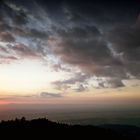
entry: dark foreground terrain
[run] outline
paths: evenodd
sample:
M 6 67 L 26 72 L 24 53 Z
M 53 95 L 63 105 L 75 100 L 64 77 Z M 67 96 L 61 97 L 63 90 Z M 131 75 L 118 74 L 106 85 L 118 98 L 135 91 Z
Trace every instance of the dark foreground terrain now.
M 0 124 L 0 133 L 1 137 L 13 139 L 30 139 L 28 138 L 35 139 L 33 138 L 42 139 L 49 139 L 49 140 L 54 138 L 59 139 L 82 139 L 80 138 L 87 140 L 92 139 L 99 140 L 97 139 L 116 140 L 122 140 L 120 139 L 127 140 L 140 140 L 140 127 L 121 125 L 103 125 L 98 127 L 96 126 L 92 126 L 70 125 L 53 122 L 50 121 L 44 118 L 42 119 L 36 119 L 28 121 L 23 118 L 22 119 L 18 119 L 7 121 L 2 121 Z

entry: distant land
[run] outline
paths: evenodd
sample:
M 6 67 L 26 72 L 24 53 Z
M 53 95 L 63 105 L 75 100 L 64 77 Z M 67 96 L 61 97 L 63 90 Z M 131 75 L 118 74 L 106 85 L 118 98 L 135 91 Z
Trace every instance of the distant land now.
M 30 135 L 33 139 L 34 138 L 38 137 L 46 139 L 47 138 L 51 138 L 51 139 L 56 137 L 57 139 L 61 138 L 68 138 L 72 139 L 77 138 L 81 138 L 86 140 L 89 139 L 98 139 L 117 140 L 121 139 L 126 140 L 139 140 L 140 138 L 140 128 L 135 126 L 123 125 L 104 125 L 100 126 L 84 125 L 71 125 L 55 122 L 49 121 L 48 119 L 44 118 L 34 119 L 29 121 L 22 117 L 21 119 L 17 119 L 17 117 L 15 120 L 3 121 L 0 124 L 0 128 L 1 136 L 5 136 L 6 139 L 7 137 L 14 138 L 19 138 L 19 136 L 23 138 L 29 137 Z
M 135 108 L 129 107 L 131 108 L 125 108 L 127 107 L 122 108 L 118 108 L 114 106 L 109 108 L 99 107 L 95 107 L 87 105 L 40 105 L 36 106 L 32 105 L 19 105 L 9 104 L 11 105 L 6 105 L 0 106 L 2 108 L 0 111 L 0 120 L 9 120 L 17 118 L 22 118 L 20 117 L 24 116 L 29 120 L 46 117 L 50 120 L 52 121 L 70 124 L 90 125 L 95 125 L 114 124 L 132 125 L 140 127 L 140 109 L 135 107 Z

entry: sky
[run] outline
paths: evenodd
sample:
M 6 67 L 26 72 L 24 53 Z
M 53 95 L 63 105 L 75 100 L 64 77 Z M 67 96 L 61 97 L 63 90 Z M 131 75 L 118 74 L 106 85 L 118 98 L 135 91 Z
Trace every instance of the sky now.
M 4 0 L 0 2 L 0 104 L 73 104 L 87 104 L 108 105 L 115 105 L 135 106 L 140 107 L 140 0 L 108 1 L 97 0 L 75 1 L 76 2 L 61 0 L 50 1 L 40 0 Z

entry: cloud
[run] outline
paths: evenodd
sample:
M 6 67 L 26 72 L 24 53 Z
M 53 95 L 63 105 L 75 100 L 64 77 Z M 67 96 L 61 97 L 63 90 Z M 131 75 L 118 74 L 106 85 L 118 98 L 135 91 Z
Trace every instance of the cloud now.
M 139 52 L 140 41 L 139 39 L 140 31 L 140 27 L 138 26 L 132 26 L 134 27 L 128 26 L 121 26 L 119 27 L 114 27 L 114 29 L 109 32 L 108 35 L 109 35 L 108 37 L 111 42 L 115 48 L 118 52 L 124 52 L 124 58 L 128 60 L 128 61 L 130 60 L 134 60 L 136 61 L 140 59 Z
M 13 46 L 12 45 L 12 50 L 13 50 L 18 54 L 21 56 L 27 57 L 25 56 L 30 57 L 37 57 L 38 56 L 37 52 L 36 52 L 27 46 L 23 44 L 17 44 Z
M 122 81 L 123 79 L 127 79 L 129 78 L 127 74 L 128 73 L 139 78 L 140 74 L 140 65 L 139 61 L 140 57 L 139 38 L 140 31 L 139 20 L 137 21 L 137 25 L 135 25 L 134 16 L 132 12 L 127 10 L 120 15 L 120 14 L 124 7 L 129 9 L 132 6 L 129 3 L 126 7 L 121 5 L 120 11 L 117 10 L 120 5 L 118 2 L 116 6 L 113 4 L 114 9 L 110 13 L 110 10 L 104 7 L 100 8 L 97 2 L 95 5 L 87 5 L 81 4 L 78 7 L 77 2 L 74 6 L 72 3 L 65 3 L 64 9 L 64 13 L 65 13 L 68 21 L 69 21 L 65 28 L 61 28 L 56 30 L 56 35 L 49 38 L 49 42 L 52 49 L 54 53 L 63 63 L 70 64 L 71 67 L 77 67 L 83 72 L 87 75 L 101 77 L 106 77 L 107 80 L 103 82 L 99 82 L 99 87 L 102 88 L 110 88 L 108 87 L 114 88 L 121 87 L 125 86 Z M 62 88 L 60 85 L 65 85 L 66 80 L 62 81 L 56 82 L 57 85 Z M 134 8 L 133 11 L 135 14 L 135 21 L 136 19 L 136 12 Z M 127 16 L 128 13 L 130 13 L 130 17 Z M 87 8 L 89 10 L 83 10 Z
M 116 52 L 121 53 L 122 53 L 123 61 L 125 69 L 130 73 L 135 76 L 140 77 L 139 70 L 140 72 L 140 42 L 139 38 L 140 34 L 140 26 L 138 25 L 135 25 L 131 26 L 124 26 L 114 27 L 108 34 L 108 38 L 112 44 L 116 51 Z
M 0 8 L 0 15 L 1 19 L 0 24 L 0 41 L 3 42 L 7 43 L 5 46 L 1 45 L 1 48 L 5 48 L 9 51 L 6 52 L 5 50 L 5 54 L 8 55 L 15 57 L 22 58 L 32 58 L 40 57 L 43 61 L 43 57 L 47 55 L 46 52 L 46 48 L 45 48 L 48 36 L 47 28 L 45 27 L 49 26 L 45 23 L 47 25 L 44 25 L 43 21 L 39 21 L 39 19 L 42 20 L 33 13 L 36 12 L 28 9 L 32 8 L 26 2 L 22 5 L 20 2 L 12 1 L 14 2 L 7 1 L 5 1 L 1 3 Z M 42 16 L 39 14 L 40 18 Z M 40 13 L 40 11 L 40 9 L 36 9 L 39 10 Z M 44 28 L 42 27 L 45 26 Z
M 0 54 L 0 64 L 8 64 L 14 61 L 18 60 L 18 58 L 14 56 L 1 56 Z
M 81 84 L 80 84 L 78 88 L 74 89 L 76 92 L 82 92 L 86 90 L 88 88 L 86 87 Z
M 140 76 L 140 41 L 139 37 L 140 35 L 139 8 L 136 3 L 130 1 L 127 3 L 124 2 L 120 3 L 119 1 L 114 3 L 89 1 L 85 3 L 83 2 L 67 2 L 62 0 L 60 3 L 55 4 L 50 2 L 40 1 L 37 0 L 30 3 L 18 1 L 4 1 L 0 6 L 0 41 L 7 44 L 0 44 L 0 56 L 1 62 L 20 60 L 20 59 L 25 58 L 31 59 L 36 58 L 47 61 L 46 64 L 51 63 L 52 69 L 58 72 L 59 71 L 71 72 L 76 77 L 73 77 L 53 82 L 56 88 L 62 90 L 67 90 L 77 83 L 79 84 L 77 91 L 85 90 L 86 82 L 90 77 L 95 76 L 102 80 L 104 76 L 106 80 L 97 81 L 100 88 L 106 88 L 113 87 L 115 88 L 124 86 L 122 80 L 129 79 L 128 72 L 132 77 L 139 78 Z M 82 74 L 77 74 L 74 69 L 77 67 Z M 67 67 L 63 67 L 63 65 L 67 65 Z
M 127 3 L 124 0 L 123 2 L 117 1 L 116 2 L 110 1 L 92 1 L 88 0 L 86 4 L 83 0 L 83 2 L 65 2 L 64 11 L 67 17 L 68 20 L 69 18 L 69 22 L 73 22 L 73 24 L 80 24 L 84 25 L 88 23 L 90 24 L 94 24 L 93 23 L 101 27 L 101 26 L 105 28 L 107 25 L 107 27 L 114 26 L 114 24 L 119 23 L 128 23 L 133 21 L 134 19 L 134 18 L 139 10 L 139 8 L 137 4 L 139 4 L 139 1 L 138 3 L 133 1 L 128 0 Z M 133 8 L 132 6 L 133 4 Z M 129 12 L 129 16 L 128 14 Z
M 14 42 L 16 40 L 14 38 L 10 33 L 6 32 L 0 32 L 0 41 L 5 42 Z
M 41 92 L 40 95 L 40 97 L 44 97 L 53 98 L 58 98 L 62 97 L 62 95 L 58 93 L 53 93 L 45 92 Z
M 100 79 L 98 80 L 98 84 L 97 88 L 115 88 L 124 87 L 125 86 L 122 81 L 121 79 L 115 78 L 105 78 L 107 79 L 102 80 L 104 79 Z
M 44 31 L 40 31 L 35 29 L 31 29 L 29 33 L 29 36 L 32 37 L 42 39 L 47 39 L 49 35 L 48 34 L 48 33 Z
M 72 76 L 71 78 L 59 81 L 56 81 L 52 83 L 55 87 L 55 88 L 59 90 L 63 90 L 72 89 L 72 86 L 76 84 L 77 83 L 81 84 L 80 85 L 76 90 L 75 88 L 75 91 L 79 91 L 83 90 L 83 92 L 85 88 L 84 87 L 82 84 L 83 82 L 83 84 L 86 83 L 86 78 L 87 80 L 89 76 L 84 74 L 78 73 L 76 73 L 73 78 Z
M 61 71 L 70 72 L 72 71 L 70 67 L 66 67 L 65 65 L 58 63 L 57 64 L 53 64 L 50 66 L 52 69 L 52 71 L 56 71 L 57 72 Z
M 2 46 L 0 46 L 0 51 L 6 53 L 8 52 L 7 48 L 5 48 Z
M 3 23 L 1 19 L 0 24 L 0 32 L 5 32 L 3 31 L 11 30 L 11 27 L 7 24 L 4 22 Z
M 2 10 L 5 9 L 5 15 L 10 18 L 9 19 L 9 21 L 10 19 L 13 24 L 21 26 L 22 25 L 26 24 L 28 21 L 27 13 L 25 11 L 22 7 L 18 7 L 16 4 L 5 1 L 2 6 L 3 6 L 2 9 Z
M 100 76 L 115 76 L 121 74 L 120 77 L 125 74 L 122 74 L 124 70 L 123 69 L 122 63 L 119 63 L 117 59 L 113 57 L 111 53 L 112 53 L 108 47 L 108 45 L 96 27 L 92 26 L 88 27 L 86 26 L 85 28 L 81 27 L 81 29 L 74 28 L 70 29 L 67 29 L 67 31 L 62 30 L 58 32 L 58 36 L 54 38 L 50 38 L 49 42 L 52 47 L 53 52 L 58 56 L 63 63 L 67 63 L 71 65 L 79 67 L 83 72 L 93 75 Z M 116 69 L 118 69 L 118 73 L 116 75 Z M 79 33 L 79 30 L 81 30 L 81 33 Z M 95 34 L 95 30 L 96 28 L 96 32 Z

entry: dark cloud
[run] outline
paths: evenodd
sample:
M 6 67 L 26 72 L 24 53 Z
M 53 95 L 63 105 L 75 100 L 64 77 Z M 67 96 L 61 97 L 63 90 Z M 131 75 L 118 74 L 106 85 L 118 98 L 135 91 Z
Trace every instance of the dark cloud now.
M 115 78 L 107 78 L 105 79 L 99 79 L 98 82 L 98 86 L 95 88 L 115 88 L 124 87 L 125 86 L 122 81 L 121 79 Z
M 140 33 L 140 21 L 138 25 L 138 23 L 133 25 L 134 26 L 124 26 L 114 27 L 108 34 L 108 39 L 112 44 L 117 53 L 122 53 L 123 63 L 127 71 L 131 73 L 133 75 L 139 77 L 140 75 L 139 73 L 140 69 L 140 37 L 139 39 Z
M 21 5 L 19 8 L 14 2 L 12 3 L 11 3 L 7 1 L 6 1 L 1 5 L 1 9 L 4 10 L 1 12 L 11 20 L 13 24 L 20 26 L 26 24 L 28 21 L 27 14 L 22 7 L 21 9 Z
M 85 83 L 86 85 L 86 81 L 89 77 L 89 75 L 82 74 L 80 73 L 76 73 L 74 77 L 64 80 L 60 81 L 56 81 L 52 83 L 55 87 L 57 89 L 62 90 L 66 90 L 71 88 L 71 86 L 77 83 L 80 83 L 80 86 L 78 86 L 80 87 L 74 90 L 79 91 L 83 90 L 84 92 L 85 89 L 83 85 L 81 83 L 83 83 L 84 84 Z
M 116 58 L 112 57 L 111 51 L 110 50 L 107 45 L 108 45 L 105 41 L 103 37 L 95 26 L 87 27 L 88 26 L 84 27 L 83 29 L 83 27 L 76 29 L 78 28 L 67 29 L 66 31 L 62 31 L 58 32 L 58 36 L 56 38 L 52 39 L 50 39 L 50 44 L 52 44 L 52 48 L 55 54 L 59 56 L 59 57 L 63 62 L 77 66 L 85 72 L 90 74 L 94 74 L 98 76 L 107 76 L 111 74 L 114 75 L 117 67 L 120 72 L 122 71 L 123 73 L 122 65 Z M 114 69 L 114 73 L 112 72 L 107 73 L 110 68 L 113 72 Z M 109 69 L 107 69 L 108 66 Z M 93 31 L 92 29 L 93 27 Z
M 11 27 L 7 24 L 1 21 L 0 22 L 0 32 L 5 32 L 3 31 L 11 30 Z
M 139 60 L 140 53 L 139 42 L 139 24 L 137 21 L 137 26 L 135 25 L 136 19 L 138 15 L 138 7 L 133 2 L 132 5 L 135 5 L 135 8 L 131 8 L 131 2 L 126 5 L 123 2 L 120 6 L 120 2 L 115 4 L 107 5 L 103 5 L 99 6 L 98 2 L 94 4 L 89 3 L 85 5 L 83 4 L 77 5 L 77 2 L 76 5 L 65 3 L 64 12 L 66 15 L 69 22 L 64 29 L 56 30 L 58 35 L 51 39 L 50 40 L 50 44 L 52 44 L 54 53 L 59 57 L 62 62 L 70 64 L 74 66 L 78 66 L 82 71 L 91 75 L 110 77 L 114 83 L 111 87 L 116 87 L 123 86 L 121 79 L 127 79 L 127 73 L 131 73 L 133 75 L 137 77 L 139 76 L 140 65 Z M 120 85 L 118 81 L 113 79 L 120 78 Z M 109 9 L 110 5 L 113 8 Z M 131 17 L 128 17 L 128 12 Z M 129 11 L 130 8 L 132 11 Z
M 48 39 L 48 35 L 49 36 L 47 32 L 41 31 L 35 29 L 31 29 L 29 35 L 30 36 L 35 38 L 44 39 Z
M 140 26 L 119 26 L 121 27 L 117 27 L 112 30 L 107 34 L 109 34 L 108 38 L 112 43 L 114 48 L 119 52 L 123 52 L 123 54 L 124 58 L 131 61 L 136 60 L 134 61 L 140 60 L 140 54 L 139 56 L 140 50 L 140 37 L 139 39 L 140 33 Z
M 87 26 L 87 25 L 83 27 L 78 26 L 80 27 L 67 28 L 69 29 L 65 30 L 59 30 L 57 31 L 58 35 L 59 35 L 64 38 L 67 39 L 72 39 L 74 38 L 80 40 L 80 39 L 84 39 L 88 38 L 89 40 L 92 39 L 100 37 L 100 35 L 101 35 L 99 30 L 94 26 Z
M 27 46 L 23 44 L 18 44 L 13 46 L 12 45 L 12 50 L 16 51 L 17 54 L 20 54 L 20 56 L 24 56 L 33 57 L 38 57 L 38 56 L 37 52 L 36 52 Z
M 86 90 L 87 88 L 81 84 L 80 84 L 78 88 L 74 89 L 76 92 L 82 92 Z
M 58 98 L 62 97 L 62 95 L 58 93 L 53 93 L 45 92 L 41 92 L 40 95 L 40 97 L 44 97 L 53 98 Z
M 14 42 L 16 40 L 14 38 L 10 33 L 6 32 L 0 32 L 0 41 L 7 42 Z
M 2 19 L 0 22 L 0 41 L 7 43 L 9 42 L 9 44 L 3 45 L 0 46 L 8 50 L 6 55 L 14 55 L 13 52 L 15 52 L 15 57 L 24 58 L 24 57 L 31 58 L 37 57 L 43 59 L 43 57 L 47 55 L 46 53 L 47 47 L 43 47 L 47 45 L 46 44 L 48 36 L 47 28 L 46 27 L 48 26 L 47 23 L 43 23 L 42 19 L 37 17 L 35 13 L 39 13 L 38 16 L 42 16 L 40 11 L 41 9 L 38 4 L 37 5 L 35 1 L 31 1 L 35 7 L 35 9 L 28 5 L 28 2 L 16 1 L 16 0 L 11 2 L 6 0 L 6 1 L 1 2 L 0 9 L 0 15 Z
M 74 1 L 76 2 L 68 1 L 64 1 L 63 4 L 63 10 L 66 20 L 66 25 L 64 26 L 76 26 L 95 25 L 101 28 L 102 30 L 107 29 L 114 26 L 114 25 L 122 23 L 129 24 L 133 23 L 139 10 L 138 1 L 129 1 L 131 0 L 123 1 L 105 1 L 101 0 L 97 1 L 98 0 L 94 0 L 92 1 L 90 0 L 85 2 L 83 1 Z M 63 20 L 61 18 L 61 22 L 62 21 L 65 19 L 63 17 Z M 60 23 L 63 24 L 62 22 Z
M 53 64 L 51 65 L 52 71 L 57 71 L 55 72 L 63 71 L 68 72 L 72 72 L 71 68 L 63 66 L 62 64 L 58 63 L 57 64 Z

